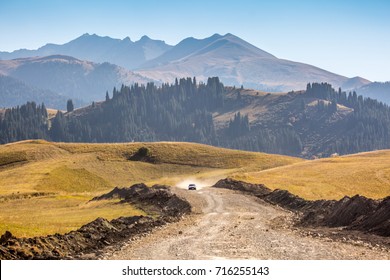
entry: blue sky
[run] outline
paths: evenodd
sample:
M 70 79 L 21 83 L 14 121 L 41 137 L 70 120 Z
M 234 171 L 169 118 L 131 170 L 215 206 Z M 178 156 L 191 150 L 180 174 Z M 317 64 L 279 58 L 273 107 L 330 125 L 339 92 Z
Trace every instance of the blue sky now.
M 175 44 L 187 37 L 205 38 L 215 33 L 223 34 L 232 33 L 262 49 L 271 53 L 280 58 L 311 64 L 348 77 L 361 76 L 373 81 L 390 81 L 390 1 L 370 0 L 348 1 L 319 0 L 305 1 L 270 0 L 208 1 L 144 0 L 140 1 L 124 0 L 39 0 L 31 1 L 9 0 L 0 0 L 0 51 L 10 51 L 22 48 L 35 49 L 47 43 L 65 43 L 87 32 L 117 38 L 130 37 L 133 41 L 145 34 L 154 39 L 161 39 L 170 44 Z

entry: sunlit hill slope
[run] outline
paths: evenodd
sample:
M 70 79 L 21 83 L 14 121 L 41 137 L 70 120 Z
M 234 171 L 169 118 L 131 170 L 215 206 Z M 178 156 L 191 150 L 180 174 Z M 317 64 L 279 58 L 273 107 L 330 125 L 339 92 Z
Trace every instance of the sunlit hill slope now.
M 211 186 L 216 180 L 238 173 L 257 171 L 302 161 L 301 159 L 283 156 L 237 151 L 190 143 L 172 143 L 168 142 L 154 143 L 106 144 L 89 144 L 53 143 L 37 140 L 4 145 L 0 147 L 0 206 L 2 210 L 0 214 L 0 233 L 9 230 L 17 236 L 30 236 L 68 232 L 98 217 L 112 218 L 144 213 L 129 205 L 118 204 L 117 201 L 101 202 L 88 202 L 92 197 L 110 190 L 116 186 L 129 186 L 135 183 L 144 182 L 150 185 L 156 183 L 177 185 L 186 180 L 195 180 Z M 133 155 L 142 147 L 148 148 L 150 160 L 134 159 Z

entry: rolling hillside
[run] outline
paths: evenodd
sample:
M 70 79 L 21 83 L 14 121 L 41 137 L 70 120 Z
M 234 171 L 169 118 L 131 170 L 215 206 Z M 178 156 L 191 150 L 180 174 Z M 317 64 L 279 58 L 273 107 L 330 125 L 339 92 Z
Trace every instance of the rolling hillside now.
M 167 142 L 153 143 L 95 144 L 54 143 L 38 140 L 31 140 L 0 146 L 0 205 L 3 210 L 0 214 L 0 231 L 11 230 L 16 236 L 28 236 L 43 235 L 57 232 L 62 233 L 70 231 L 100 216 L 110 219 L 124 215 L 143 214 L 131 205 L 116 204 L 117 200 L 102 202 L 87 202 L 93 197 L 107 192 L 115 186 L 128 186 L 139 182 L 167 184 L 185 188 L 189 182 L 196 182 L 200 187 L 213 185 L 219 179 L 229 177 L 253 183 L 262 183 L 272 189 L 284 189 L 307 199 L 339 199 L 346 195 L 352 196 L 358 194 L 373 198 L 382 198 L 390 194 L 390 151 L 386 150 L 318 160 L 307 161 L 290 157 L 217 148 L 200 144 Z M 141 147 L 147 148 L 151 160 L 133 157 Z
M 356 89 L 357 93 L 362 95 L 365 97 L 376 99 L 389 105 L 390 103 L 390 82 L 381 83 L 379 82 L 376 82 L 368 84 Z
M 50 108 L 54 108 L 65 109 L 67 100 L 67 98 L 49 90 L 43 90 L 29 85 L 17 79 L 8 76 L 0 75 L 0 108 L 7 108 L 25 104 L 28 101 L 33 101 L 39 104 L 43 103 Z M 72 101 L 79 107 L 86 104 L 76 99 Z
M 390 150 L 381 150 L 331 158 L 303 162 L 258 172 L 251 172 L 236 176 L 235 177 L 248 182 L 257 183 L 262 183 L 272 189 L 285 189 L 295 194 L 308 199 L 340 199 L 346 195 L 353 196 L 357 194 L 376 199 L 380 199 L 390 195 Z
M 113 91 L 112 97 L 107 96 L 105 101 L 96 102 L 89 106 L 66 113 L 59 113 L 49 120 L 45 110 L 31 103 L 5 112 L 0 122 L 0 143 L 7 143 L 37 138 L 60 142 L 78 142 L 97 143 L 174 141 L 181 142 L 193 142 L 243 150 L 312 158 L 327 157 L 335 153 L 342 155 L 390 148 L 390 109 L 381 103 L 371 99 L 365 99 L 359 95 L 335 90 L 330 84 L 308 84 L 306 91 L 273 94 L 259 91 L 223 86 L 217 77 L 207 79 L 207 83 L 197 83 L 195 79 L 187 78 L 170 85 L 165 84 L 159 87 L 152 83 L 145 85 L 124 86 Z
M 107 63 L 100 64 L 77 59 L 69 56 L 59 55 L 54 55 L 45 57 L 23 58 L 12 60 L 0 60 L 0 74 L 13 77 L 20 80 L 29 85 L 39 88 L 53 91 L 67 98 L 79 99 L 85 102 L 90 102 L 104 99 L 104 95 L 107 90 L 111 92 L 114 86 L 119 86 L 123 84 L 142 83 L 151 81 L 119 66 Z
M 102 144 L 92 144 L 52 143 L 40 140 L 33 140 L 4 145 L 0 146 L 0 207 L 4 210 L 0 214 L 0 233 L 9 230 L 17 236 L 32 236 L 67 232 L 99 217 L 111 219 L 116 217 L 143 213 L 129 205 L 118 205 L 116 201 L 102 202 L 87 202 L 93 197 L 109 191 L 116 186 L 129 186 L 135 183 L 143 182 L 150 184 L 159 183 L 182 186 L 188 180 L 196 182 L 200 185 L 211 185 L 219 179 L 237 173 L 261 170 L 302 161 L 301 159 L 283 156 L 223 149 L 199 144 L 162 142 L 158 143 Z M 153 164 L 144 161 L 130 160 L 140 147 L 147 147 L 153 158 Z

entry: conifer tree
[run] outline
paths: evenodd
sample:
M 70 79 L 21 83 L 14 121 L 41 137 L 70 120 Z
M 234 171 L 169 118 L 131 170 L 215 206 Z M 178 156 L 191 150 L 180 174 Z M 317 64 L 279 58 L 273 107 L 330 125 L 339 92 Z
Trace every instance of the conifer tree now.
M 67 111 L 68 113 L 73 111 L 74 109 L 74 107 L 72 99 L 69 99 L 67 102 Z

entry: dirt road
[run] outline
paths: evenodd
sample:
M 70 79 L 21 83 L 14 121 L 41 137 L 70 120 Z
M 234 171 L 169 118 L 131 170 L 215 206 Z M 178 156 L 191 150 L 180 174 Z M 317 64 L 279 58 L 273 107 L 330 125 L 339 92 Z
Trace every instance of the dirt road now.
M 223 189 L 205 188 L 198 191 L 191 191 L 176 189 L 177 194 L 185 197 L 193 206 L 194 214 L 186 217 L 177 223 L 170 224 L 155 230 L 151 234 L 130 241 L 118 251 L 104 253 L 102 258 L 107 259 L 390 259 L 390 252 L 375 248 L 369 248 L 363 245 L 356 245 L 333 241 L 329 239 L 311 237 L 300 234 L 299 230 L 294 230 L 290 227 L 294 214 L 264 202 L 259 199 L 229 190 Z

